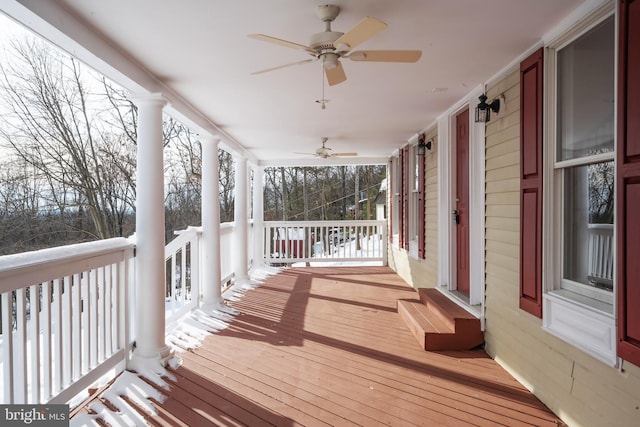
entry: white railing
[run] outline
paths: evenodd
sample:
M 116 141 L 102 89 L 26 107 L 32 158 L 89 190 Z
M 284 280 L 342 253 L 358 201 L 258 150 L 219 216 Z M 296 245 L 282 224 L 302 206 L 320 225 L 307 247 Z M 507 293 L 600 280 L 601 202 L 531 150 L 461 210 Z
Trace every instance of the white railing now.
M 134 239 L 117 238 L 0 257 L 0 404 L 66 403 L 108 374 L 115 375 L 125 369 L 132 343 L 132 324 L 135 318 L 129 310 L 134 307 Z M 355 262 L 377 261 L 386 264 L 387 252 L 386 221 L 310 221 L 306 222 L 266 222 L 263 229 L 265 261 L 271 264 L 291 264 L 297 262 Z M 188 227 L 165 247 L 166 271 L 166 326 L 170 325 L 198 306 L 201 289 L 201 227 Z M 234 223 L 220 224 L 221 288 L 226 288 L 233 278 L 234 256 L 251 256 L 253 240 L 249 232 L 248 254 L 233 254 Z
M 197 307 L 198 303 L 200 276 L 200 249 L 202 232 L 201 227 L 190 227 L 185 230 L 176 232 L 177 236 L 165 246 L 165 273 L 166 277 L 165 288 L 165 324 L 167 328 L 183 316 Z
M 234 223 L 232 222 L 220 224 L 220 247 L 221 269 L 221 276 L 223 291 L 229 284 L 234 275 L 233 254 L 233 239 Z
M 268 221 L 264 224 L 264 256 L 266 264 L 277 265 L 299 263 L 331 263 L 376 261 L 387 264 L 387 221 L 298 221 L 294 222 Z
M 613 240 L 613 224 L 588 224 L 588 280 L 598 287 L 609 289 L 613 289 L 613 273 L 614 269 L 613 262 L 614 255 Z
M 36 403 L 65 403 L 109 372 L 124 370 L 130 343 L 130 333 L 127 314 L 132 280 L 133 243 L 123 238 L 110 239 L 0 257 L 1 339 L 1 374 L 3 387 L 0 402 L 7 404 Z
M 202 242 L 202 227 L 188 227 L 187 229 L 176 232 L 177 237 L 172 240 L 165 248 L 166 281 L 165 286 L 165 324 L 167 329 L 171 328 L 183 316 L 198 307 L 201 289 L 200 285 Z M 233 259 L 232 244 L 233 240 L 234 222 L 220 224 L 221 289 L 225 289 L 229 286 L 234 275 L 232 257 Z

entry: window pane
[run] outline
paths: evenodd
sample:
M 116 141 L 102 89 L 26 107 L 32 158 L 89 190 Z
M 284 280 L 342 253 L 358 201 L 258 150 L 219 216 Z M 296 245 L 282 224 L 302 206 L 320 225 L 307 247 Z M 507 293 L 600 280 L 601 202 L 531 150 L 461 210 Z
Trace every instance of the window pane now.
M 564 248 L 563 278 L 587 285 L 612 291 L 613 268 L 614 168 L 613 161 L 564 169 L 564 203 L 563 218 Z
M 614 21 L 611 17 L 557 53 L 557 97 L 558 101 L 557 110 L 558 115 L 557 130 L 557 161 L 568 160 L 613 151 L 614 83 Z

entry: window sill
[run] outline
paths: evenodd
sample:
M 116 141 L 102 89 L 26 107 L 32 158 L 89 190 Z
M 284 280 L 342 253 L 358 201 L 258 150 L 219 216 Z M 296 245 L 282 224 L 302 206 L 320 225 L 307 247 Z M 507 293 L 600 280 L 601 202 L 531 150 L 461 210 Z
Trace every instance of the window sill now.
M 553 335 L 574 346 L 595 358 L 611 366 L 615 366 L 617 361 L 616 354 L 616 338 L 615 321 L 612 307 L 608 304 L 593 300 L 565 290 L 557 290 L 543 295 L 543 329 Z
M 613 316 L 613 305 L 603 300 L 589 297 L 570 290 L 562 289 L 558 289 L 550 293 L 550 294 L 571 302 L 589 310 L 594 310 L 603 314 Z

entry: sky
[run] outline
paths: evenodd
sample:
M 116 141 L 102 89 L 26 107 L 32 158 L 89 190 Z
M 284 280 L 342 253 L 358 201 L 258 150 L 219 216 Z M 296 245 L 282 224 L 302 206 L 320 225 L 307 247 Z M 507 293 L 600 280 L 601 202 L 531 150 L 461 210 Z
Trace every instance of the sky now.
M 0 43 L 4 46 L 7 40 L 13 36 L 23 34 L 27 31 L 26 29 L 7 16 L 0 12 Z

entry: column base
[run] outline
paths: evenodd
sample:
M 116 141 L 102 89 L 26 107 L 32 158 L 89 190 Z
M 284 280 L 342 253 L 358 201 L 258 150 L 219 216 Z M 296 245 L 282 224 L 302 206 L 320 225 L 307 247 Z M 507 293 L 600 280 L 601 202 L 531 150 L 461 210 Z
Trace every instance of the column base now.
M 161 376 L 167 375 L 166 368 L 170 360 L 174 355 L 169 346 L 166 345 L 154 352 L 143 352 L 138 349 L 134 349 L 133 353 L 127 364 L 127 369 L 133 371 L 134 371 L 143 376 L 147 376 L 151 373 Z
M 233 289 L 238 290 L 245 290 L 252 289 L 256 288 L 259 284 L 259 282 L 253 280 L 248 277 L 245 277 L 241 278 L 236 278 L 234 282 Z

